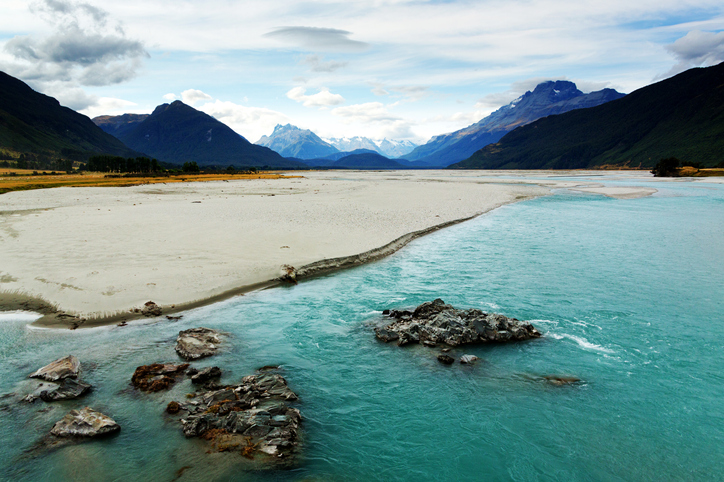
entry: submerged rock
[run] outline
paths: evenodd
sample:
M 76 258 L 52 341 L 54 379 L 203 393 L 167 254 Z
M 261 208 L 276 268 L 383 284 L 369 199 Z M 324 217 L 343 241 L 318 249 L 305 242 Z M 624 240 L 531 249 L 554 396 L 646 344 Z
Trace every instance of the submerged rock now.
M 175 349 L 179 356 L 187 360 L 193 360 L 214 355 L 218 348 L 217 346 L 220 342 L 220 333 L 211 329 L 201 327 L 185 330 L 179 332 Z
M 570 376 L 563 376 L 549 375 L 542 378 L 549 383 L 556 386 L 560 386 L 572 384 L 582 381 L 579 378 Z
M 53 435 L 59 437 L 94 437 L 110 434 L 120 430 L 120 426 L 112 419 L 106 415 L 96 411 L 89 407 L 85 407 L 79 410 L 72 410 L 62 419 L 54 424 L 50 432 Z
M 470 364 L 480 359 L 477 356 L 473 355 L 466 355 L 468 354 L 464 355 L 460 358 L 460 363 L 463 364 Z
M 39 398 L 46 402 L 76 399 L 90 392 L 92 388 L 91 385 L 82 381 L 69 378 L 61 381 L 61 383 L 53 388 L 41 391 L 39 395 Z
M 56 381 L 67 378 L 77 378 L 80 371 L 80 363 L 77 357 L 70 355 L 54 361 L 29 375 L 30 378 L 40 378 L 49 381 Z
M 455 360 L 454 358 L 448 355 L 445 354 L 441 354 L 437 356 L 438 361 L 444 364 L 449 365 L 453 364 Z
M 131 382 L 133 386 L 143 391 L 154 392 L 165 390 L 175 383 L 177 377 L 184 374 L 189 364 L 153 364 L 137 367 L 132 377 Z
M 213 367 L 208 367 L 199 371 L 191 376 L 191 382 L 195 384 L 202 384 L 212 379 L 220 377 L 222 373 L 221 369 L 215 366 Z
M 477 343 L 498 343 L 523 340 L 540 337 L 540 332 L 528 322 L 498 314 L 490 314 L 476 309 L 458 310 L 438 298 L 432 302 L 423 303 L 412 312 L 406 311 L 391 310 L 389 316 L 397 320 L 386 326 L 375 328 L 376 336 L 381 340 L 387 342 L 397 340 L 399 347 L 411 343 L 419 343 L 427 345 L 442 343 L 452 346 Z
M 187 437 L 198 437 L 211 441 L 213 447 L 220 452 L 237 451 L 241 455 L 248 458 L 263 454 L 274 456 L 275 460 L 288 459 L 294 452 L 299 443 L 299 428 L 301 421 L 301 413 L 295 408 L 290 407 L 284 402 L 297 399 L 297 395 L 288 387 L 286 381 L 281 375 L 268 373 L 244 377 L 241 384 L 229 386 L 199 394 L 200 401 L 177 405 L 187 413 L 181 421 L 183 433 Z

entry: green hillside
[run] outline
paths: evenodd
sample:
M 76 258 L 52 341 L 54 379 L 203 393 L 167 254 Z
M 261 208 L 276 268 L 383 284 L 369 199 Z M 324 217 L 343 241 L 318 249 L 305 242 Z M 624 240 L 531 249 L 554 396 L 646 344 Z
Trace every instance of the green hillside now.
M 554 169 L 587 168 L 609 165 L 650 168 L 663 158 L 673 157 L 711 167 L 724 161 L 724 63 L 712 67 L 691 69 L 676 76 L 640 89 L 622 98 L 599 106 L 547 117 L 510 132 L 499 141 L 478 151 L 469 158 L 449 167 L 460 169 Z
M 134 157 L 140 154 L 126 147 L 122 142 L 100 129 L 87 117 L 59 104 L 56 99 L 36 92 L 23 82 L 0 71 L 0 150 L 17 154 L 29 154 L 40 158 L 61 157 L 83 161 L 93 154 L 107 154 Z

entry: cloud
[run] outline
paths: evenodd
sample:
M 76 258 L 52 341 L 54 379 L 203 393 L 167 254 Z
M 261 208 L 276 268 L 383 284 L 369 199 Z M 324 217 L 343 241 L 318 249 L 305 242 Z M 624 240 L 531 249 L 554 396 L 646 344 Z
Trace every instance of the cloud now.
M 672 44 L 665 46 L 665 49 L 678 60 L 677 64 L 666 74 L 662 77 L 668 77 L 679 73 L 689 68 L 701 66 L 712 66 L 724 60 L 724 32 L 720 32 L 716 33 L 697 30 L 692 30 L 683 37 L 678 39 Z
M 290 99 L 300 103 L 306 107 L 317 107 L 324 108 L 341 104 L 345 102 L 345 100 L 341 95 L 331 93 L 328 88 L 322 87 L 317 94 L 309 95 L 305 95 L 306 90 L 304 87 L 298 86 L 287 92 L 286 96 Z
M 379 102 L 371 102 L 335 108 L 330 112 L 334 115 L 342 118 L 342 122 L 346 124 L 360 124 L 375 125 L 379 127 L 378 131 L 382 137 L 401 139 L 403 138 L 408 139 L 417 137 L 412 131 L 413 122 L 390 113 L 385 105 Z
M 127 113 L 129 108 L 137 105 L 136 103 L 122 99 L 106 97 L 101 97 L 96 100 L 94 104 L 87 107 L 79 111 L 81 113 L 91 118 L 103 115 L 117 115 Z
M 211 96 L 199 90 L 193 89 L 189 89 L 182 92 L 181 97 L 182 101 L 187 104 L 191 106 L 198 102 L 203 101 L 209 101 L 213 99 Z
M 281 27 L 265 34 L 263 36 L 281 41 L 303 50 L 320 51 L 345 52 L 356 52 L 365 50 L 370 46 L 367 43 L 350 39 L 351 32 L 343 30 L 328 28 L 295 26 L 291 27 Z
M 315 55 L 310 55 L 303 59 L 301 63 L 305 64 L 310 66 L 310 70 L 314 72 L 319 72 L 330 73 L 335 71 L 348 65 L 348 62 L 343 62 L 329 61 L 325 62 L 321 56 Z
M 290 123 L 290 119 L 283 114 L 270 109 L 257 107 L 249 107 L 226 101 L 216 100 L 214 103 L 210 102 L 198 107 L 198 109 L 212 116 L 221 122 L 227 125 L 250 141 L 254 142 L 263 136 L 271 133 L 277 124 L 286 124 Z
M 164 100 L 172 101 L 176 100 L 178 98 L 176 94 L 172 93 L 169 93 L 162 96 Z
M 26 36 L 16 36 L 5 43 L 4 50 L 13 59 L 0 67 L 31 82 L 38 84 L 61 81 L 69 83 L 73 87 L 82 86 L 102 86 L 120 83 L 133 78 L 141 65 L 141 59 L 148 56 L 142 43 L 126 37 L 120 25 L 113 29 L 108 27 L 108 13 L 87 3 L 76 3 L 60 0 L 43 0 L 31 4 L 30 10 L 50 24 L 52 29 L 50 34 L 42 38 Z

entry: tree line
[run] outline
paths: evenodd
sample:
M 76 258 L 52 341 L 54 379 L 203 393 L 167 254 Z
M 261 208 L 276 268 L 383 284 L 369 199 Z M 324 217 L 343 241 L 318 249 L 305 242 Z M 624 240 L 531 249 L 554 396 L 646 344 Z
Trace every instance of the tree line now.
M 120 156 L 100 155 L 90 157 L 85 167 L 85 170 L 96 172 L 136 173 L 149 173 L 161 171 L 162 169 L 157 159 L 150 159 L 146 157 L 126 158 Z

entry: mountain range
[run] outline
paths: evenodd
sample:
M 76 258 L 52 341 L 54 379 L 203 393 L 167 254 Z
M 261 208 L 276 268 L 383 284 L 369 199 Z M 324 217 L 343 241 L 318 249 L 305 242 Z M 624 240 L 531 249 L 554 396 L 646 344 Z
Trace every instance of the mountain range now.
M 454 168 L 515 169 L 557 169 L 588 168 L 608 165 L 652 168 L 660 159 L 675 157 L 683 161 L 698 162 L 705 166 L 714 166 L 724 161 L 724 62 L 712 67 L 691 69 L 673 77 L 639 89 L 620 99 L 587 109 L 582 109 L 544 118 L 510 132 L 499 141 L 476 152 L 470 158 L 449 167 Z
M 301 159 L 307 159 L 322 158 L 340 151 L 320 138 L 310 130 L 304 130 L 290 124 L 285 125 L 277 125 L 270 136 L 262 136 L 255 144 L 267 147 L 271 149 L 284 157 L 289 157 Z
M 37 92 L 22 81 L 0 71 L 0 148 L 8 154 L 30 154 L 43 157 L 64 158 L 80 161 L 86 161 L 90 155 L 104 154 L 135 157 L 140 155 L 112 136 L 102 131 L 87 117 L 59 104 L 56 99 Z
M 99 127 L 116 136 L 127 146 L 168 163 L 179 164 L 193 160 L 200 166 L 218 166 L 288 168 L 303 168 L 308 167 L 301 162 L 286 159 L 269 148 L 252 144 L 220 121 L 177 100 L 169 104 L 159 105 L 149 116 L 142 118 L 127 114 L 113 117 L 103 116 L 92 119 Z
M 539 83 L 533 91 L 529 91 L 507 105 L 502 107 L 473 125 L 455 132 L 434 137 L 427 143 L 418 147 L 402 158 L 432 167 L 443 167 L 464 160 L 478 150 L 501 139 L 508 132 L 546 116 L 556 115 L 573 110 L 593 107 L 625 96 L 612 89 L 605 89 L 587 94 L 579 90 L 573 82 L 559 80 Z

